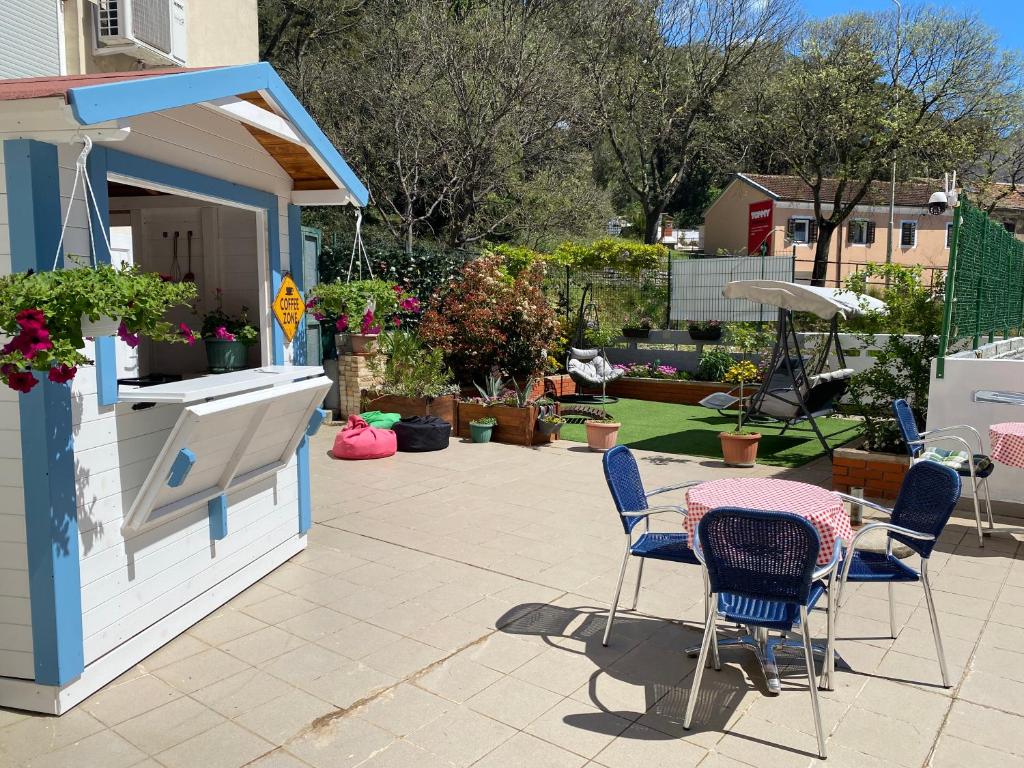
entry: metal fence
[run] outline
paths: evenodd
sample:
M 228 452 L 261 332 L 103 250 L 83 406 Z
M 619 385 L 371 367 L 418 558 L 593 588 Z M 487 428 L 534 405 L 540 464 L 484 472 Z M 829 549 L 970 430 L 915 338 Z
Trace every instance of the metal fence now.
M 1024 242 L 1018 240 L 999 223 L 992 220 L 981 210 L 965 200 L 955 210 L 948 271 L 946 276 L 945 311 L 936 373 L 939 378 L 943 377 L 945 356 L 951 353 L 993 341 L 997 335 L 1005 337 L 1020 335 L 1024 326 Z
M 721 295 L 724 285 L 732 280 L 762 279 L 792 281 L 794 274 L 794 261 L 792 255 L 760 257 L 723 257 L 692 259 L 676 259 L 671 261 L 671 322 L 677 328 L 688 321 L 715 320 L 726 322 L 750 322 L 775 320 L 776 310 L 747 300 L 727 299 Z
M 634 273 L 621 273 L 611 270 L 586 272 L 563 269 L 549 269 L 545 284 L 545 294 L 557 305 L 560 316 L 573 323 L 578 316 L 585 288 L 589 285 L 592 292 L 586 301 L 597 305 L 599 322 L 603 328 L 617 329 L 638 323 L 644 318 L 649 318 L 655 327 L 665 327 L 668 319 L 670 285 L 669 260 L 655 268 Z

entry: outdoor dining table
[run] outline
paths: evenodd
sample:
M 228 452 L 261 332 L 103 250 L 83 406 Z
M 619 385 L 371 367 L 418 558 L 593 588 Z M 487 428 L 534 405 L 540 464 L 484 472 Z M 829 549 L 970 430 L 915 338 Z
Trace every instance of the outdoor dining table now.
M 710 510 L 721 507 L 732 507 L 793 513 L 807 519 L 818 533 L 820 546 L 817 565 L 825 565 L 831 560 L 836 546 L 852 539 L 853 533 L 849 517 L 839 496 L 828 490 L 811 484 L 774 478 L 730 478 L 710 481 L 691 487 L 686 494 L 687 515 L 685 524 L 689 541 L 693 542 L 700 519 Z M 775 647 L 790 645 L 784 638 L 771 638 L 765 629 L 748 628 L 748 635 L 720 640 L 719 646 L 742 645 L 754 651 L 762 666 L 770 693 L 780 693 L 781 685 L 775 654 Z M 816 646 L 814 652 L 821 654 L 825 649 Z
M 995 461 L 1008 466 L 1024 469 L 1024 422 L 1004 422 L 990 425 L 989 433 L 991 448 L 990 458 Z

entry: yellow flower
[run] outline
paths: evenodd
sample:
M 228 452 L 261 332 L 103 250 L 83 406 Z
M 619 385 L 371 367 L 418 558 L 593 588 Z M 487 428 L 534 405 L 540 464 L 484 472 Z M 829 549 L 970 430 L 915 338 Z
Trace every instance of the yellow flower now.
M 725 375 L 723 380 L 728 383 L 739 383 L 751 381 L 757 379 L 757 368 L 749 361 L 742 361 L 734 364 L 729 368 Z

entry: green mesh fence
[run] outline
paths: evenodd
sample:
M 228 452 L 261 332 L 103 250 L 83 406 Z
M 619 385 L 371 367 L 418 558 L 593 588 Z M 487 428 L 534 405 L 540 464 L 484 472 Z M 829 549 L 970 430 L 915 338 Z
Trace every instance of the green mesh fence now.
M 942 378 L 945 355 L 992 341 L 998 336 L 1020 335 L 1024 326 L 1024 242 L 1018 240 L 1000 224 L 992 220 L 981 210 L 965 200 L 955 209 L 949 264 L 946 278 L 945 311 L 937 369 L 937 376 Z

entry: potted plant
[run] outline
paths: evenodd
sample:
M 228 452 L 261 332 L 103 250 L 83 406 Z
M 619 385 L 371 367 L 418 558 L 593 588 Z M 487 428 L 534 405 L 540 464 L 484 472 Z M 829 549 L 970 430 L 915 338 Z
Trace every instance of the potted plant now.
M 724 462 L 727 466 L 740 467 L 753 467 L 756 462 L 757 451 L 761 433 L 745 431 L 742 429 L 744 396 L 744 383 L 756 379 L 758 369 L 749 361 L 741 361 L 733 365 L 726 373 L 724 381 L 739 384 L 739 408 L 736 428 L 732 432 L 719 432 Z
M 497 423 L 497 419 L 493 417 L 482 417 L 469 421 L 471 441 L 475 443 L 487 443 L 491 441 L 492 434 L 493 430 Z
M 567 421 L 563 418 L 555 414 L 548 414 L 538 417 L 537 427 L 541 434 L 548 435 L 552 435 L 558 437 L 562 428 Z
M 209 371 L 216 374 L 245 369 L 248 348 L 259 340 L 259 331 L 247 318 L 248 307 L 243 306 L 238 315 L 232 315 L 223 310 L 223 291 L 219 288 L 214 292 L 217 306 L 203 317 L 201 332 L 206 350 Z
M 593 452 L 605 452 L 617 445 L 618 432 L 622 424 L 610 416 L 599 418 L 590 418 L 585 423 L 588 446 Z
M 459 387 L 453 383 L 451 370 L 445 365 L 442 350 L 426 348 L 414 333 L 398 330 L 383 332 L 378 339 L 378 354 L 371 356 L 367 364 L 377 383 L 373 390 L 364 392 L 363 410 L 380 410 L 400 413 L 404 417 L 434 415 L 456 426 L 455 406 Z
M 329 316 L 335 318 L 335 329 L 338 334 L 348 333 L 348 338 L 339 342 L 339 349 L 344 348 L 346 340 L 351 346 L 352 354 L 366 354 L 370 352 L 384 327 L 401 327 L 403 313 L 414 314 L 420 312 L 420 301 L 401 286 L 384 280 L 372 279 L 347 282 L 320 283 L 309 290 L 307 305 L 317 320 L 324 320 Z
M 716 320 L 708 320 L 704 321 L 687 321 L 687 329 L 691 339 L 703 341 L 714 341 L 720 339 L 722 335 L 722 330 L 721 323 Z
M 653 322 L 651 318 L 647 317 L 643 317 L 634 323 L 628 316 L 622 330 L 622 336 L 629 338 L 648 338 L 651 330 L 653 329 Z
M 40 380 L 33 372 L 45 372 L 50 382 L 65 383 L 74 379 L 78 366 L 92 362 L 83 352 L 86 335 L 82 325 L 92 333 L 116 334 L 133 346 L 138 344 L 140 335 L 158 341 L 194 343 L 194 334 L 185 324 L 175 326 L 163 319 L 167 310 L 174 306 L 187 304 L 196 297 L 195 285 L 188 283 L 165 283 L 157 274 L 143 273 L 136 267 L 101 265 L 96 266 L 6 275 L 0 278 L 0 330 L 11 339 L 0 350 L 0 380 L 19 392 L 29 392 Z M 89 325 L 105 318 L 100 325 Z

